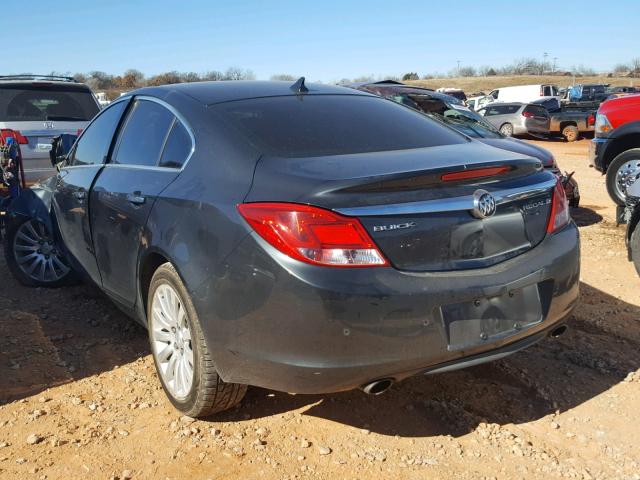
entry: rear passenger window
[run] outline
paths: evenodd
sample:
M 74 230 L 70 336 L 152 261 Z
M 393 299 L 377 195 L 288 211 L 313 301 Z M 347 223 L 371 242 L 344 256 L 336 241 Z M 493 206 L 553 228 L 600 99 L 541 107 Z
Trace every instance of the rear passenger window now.
M 160 167 L 177 168 L 181 168 L 191 152 L 193 146 L 192 144 L 192 140 L 184 125 L 177 119 L 176 119 L 166 142 L 159 165 Z
M 112 163 L 119 164 L 147 166 L 157 166 L 162 150 L 175 117 L 169 110 L 157 103 L 144 100 L 137 100 L 125 123 L 124 130 L 120 137 L 119 145 Z
M 520 109 L 521 105 L 511 105 L 509 106 L 503 107 L 504 109 L 503 113 L 507 114 L 511 114 L 515 113 Z

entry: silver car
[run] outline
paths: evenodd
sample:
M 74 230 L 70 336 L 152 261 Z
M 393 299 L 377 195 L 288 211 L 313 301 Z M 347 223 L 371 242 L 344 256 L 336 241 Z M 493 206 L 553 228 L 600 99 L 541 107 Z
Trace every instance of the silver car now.
M 100 107 L 89 87 L 68 77 L 21 75 L 0 76 L 0 129 L 10 129 L 16 131 L 24 163 L 25 178 L 28 184 L 48 177 L 55 173 L 50 162 L 49 153 L 53 137 L 62 133 L 78 134 L 98 112 Z
M 518 103 L 492 103 L 478 110 L 479 114 L 485 117 L 485 119 L 500 131 L 503 135 L 507 136 L 533 134 L 534 135 L 549 135 L 550 118 L 546 109 L 541 105 Z

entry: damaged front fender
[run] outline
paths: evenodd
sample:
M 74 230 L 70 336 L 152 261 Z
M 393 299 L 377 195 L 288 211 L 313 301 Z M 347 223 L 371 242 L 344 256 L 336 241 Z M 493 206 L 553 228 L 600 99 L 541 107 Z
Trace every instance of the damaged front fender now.
M 13 200 L 8 207 L 6 214 L 5 221 L 9 223 L 20 217 L 25 217 L 37 219 L 46 225 L 49 231 L 56 232 L 57 229 L 53 228 L 51 208 L 53 193 L 52 182 L 55 182 L 55 177 L 51 177 L 43 182 L 32 187 L 22 191 L 19 197 Z

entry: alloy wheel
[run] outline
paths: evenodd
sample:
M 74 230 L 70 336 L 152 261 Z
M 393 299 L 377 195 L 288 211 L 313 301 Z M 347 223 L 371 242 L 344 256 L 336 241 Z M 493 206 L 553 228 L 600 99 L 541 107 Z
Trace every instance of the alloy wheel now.
M 163 283 L 156 290 L 152 299 L 151 314 L 151 332 L 153 351 L 160 374 L 166 387 L 173 397 L 179 400 L 186 399 L 192 387 L 194 375 L 194 355 L 191 334 L 186 309 L 180 297 L 174 288 L 167 283 Z
M 70 272 L 70 268 L 56 246 L 55 242 L 47 228 L 43 223 L 32 218 L 19 226 L 14 239 L 13 245 L 14 255 L 18 266 L 23 273 L 33 280 L 45 283 L 51 283 L 59 281 Z
M 625 198 L 627 190 L 640 176 L 640 159 L 634 159 L 623 163 L 616 173 L 616 178 L 615 187 L 617 192 L 621 198 Z

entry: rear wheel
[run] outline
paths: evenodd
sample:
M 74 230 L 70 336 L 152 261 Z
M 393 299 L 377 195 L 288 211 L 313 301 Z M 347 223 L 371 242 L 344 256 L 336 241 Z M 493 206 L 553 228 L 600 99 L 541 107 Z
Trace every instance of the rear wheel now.
M 514 136 L 513 135 L 513 125 L 509 123 L 505 123 L 499 129 L 502 134 L 508 137 Z
M 608 167 L 606 181 L 608 193 L 615 203 L 619 205 L 624 205 L 626 198 L 626 191 L 640 176 L 640 148 L 635 148 L 626 151 L 617 156 Z
M 44 223 L 36 219 L 24 217 L 13 221 L 8 226 L 4 240 L 4 253 L 8 267 L 19 282 L 25 285 L 30 286 L 57 287 L 71 283 L 75 280 L 75 275 L 61 251 L 49 229 Z
M 223 382 L 216 370 L 196 312 L 189 295 L 174 267 L 169 263 L 165 263 L 156 270 L 150 284 L 147 309 L 149 335 L 154 362 L 164 390 L 172 404 L 184 414 L 193 417 L 205 417 L 233 407 L 241 401 L 247 389 L 246 385 Z
M 579 137 L 579 131 L 577 127 L 573 125 L 568 125 L 563 128 L 562 133 L 563 137 L 569 142 L 573 142 L 577 140 Z
M 640 276 L 640 223 L 637 223 L 635 229 L 631 236 L 630 240 L 630 244 L 632 259 L 636 269 Z

